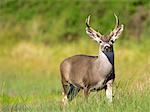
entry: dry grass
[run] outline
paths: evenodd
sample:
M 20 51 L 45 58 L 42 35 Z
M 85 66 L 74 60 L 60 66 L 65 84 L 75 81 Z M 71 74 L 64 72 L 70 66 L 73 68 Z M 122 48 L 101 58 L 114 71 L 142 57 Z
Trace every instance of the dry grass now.
M 76 54 L 89 54 L 93 55 L 97 54 L 98 49 L 97 44 L 91 41 L 86 40 L 82 40 L 75 43 L 66 44 L 64 43 L 49 47 L 42 44 L 36 44 L 32 43 L 24 42 L 19 43 L 12 47 L 5 49 L 2 48 L 1 56 L 0 61 L 0 68 L 1 66 L 0 75 L 0 81 L 1 95 L 0 97 L 1 107 L 4 111 L 5 107 L 7 109 L 13 108 L 14 111 L 14 105 L 17 105 L 16 108 L 23 108 L 22 105 L 26 105 L 26 109 L 33 111 L 40 111 L 41 109 L 44 111 L 62 111 L 59 107 L 60 103 L 59 102 L 62 97 L 61 94 L 61 87 L 59 73 L 59 65 L 62 60 L 66 57 Z M 94 93 L 91 94 L 89 103 L 85 103 L 82 98 L 82 91 L 79 95 L 70 105 L 71 106 L 66 107 L 65 111 L 81 111 L 99 111 L 99 109 L 107 112 L 112 108 L 112 112 L 129 111 L 142 111 L 143 107 L 146 112 L 149 108 L 149 101 L 147 100 L 150 96 L 149 95 L 150 75 L 149 77 L 150 70 L 148 69 L 150 64 L 150 59 L 147 57 L 150 53 L 145 51 L 148 49 L 146 44 L 142 44 L 147 47 L 142 47 L 131 43 L 127 45 L 125 44 L 120 47 L 120 43 L 116 43 L 115 50 L 116 77 L 114 85 L 114 106 L 108 109 L 105 101 L 105 97 L 104 92 Z

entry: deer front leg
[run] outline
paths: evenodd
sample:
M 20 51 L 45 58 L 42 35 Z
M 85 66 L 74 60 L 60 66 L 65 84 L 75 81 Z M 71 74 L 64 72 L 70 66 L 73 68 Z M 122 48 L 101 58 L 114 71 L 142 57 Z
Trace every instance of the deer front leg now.
M 90 91 L 89 93 L 89 89 L 90 88 L 86 87 L 84 89 L 84 95 L 86 100 L 88 100 L 88 98 Z
M 109 103 L 113 102 L 112 101 L 112 83 L 110 82 L 107 83 L 106 92 L 106 96 L 108 100 Z

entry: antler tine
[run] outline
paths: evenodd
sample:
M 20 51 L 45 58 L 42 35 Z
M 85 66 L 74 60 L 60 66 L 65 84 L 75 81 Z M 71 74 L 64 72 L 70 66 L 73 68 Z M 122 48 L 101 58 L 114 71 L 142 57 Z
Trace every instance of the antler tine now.
M 89 22 L 90 24 L 90 14 L 86 20 L 86 26 L 89 28 L 90 27 Z
M 115 29 L 118 28 L 119 24 L 119 20 L 116 14 L 114 12 L 115 19 L 116 17 L 116 22 Z

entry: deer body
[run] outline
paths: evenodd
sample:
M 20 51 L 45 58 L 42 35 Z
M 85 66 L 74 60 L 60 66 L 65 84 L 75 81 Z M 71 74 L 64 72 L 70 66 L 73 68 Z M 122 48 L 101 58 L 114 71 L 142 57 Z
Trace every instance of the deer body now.
M 71 84 L 72 84 L 78 87 L 83 88 L 89 87 L 89 89 L 96 89 L 103 88 L 105 86 L 104 82 L 108 77 L 112 71 L 112 65 L 107 58 L 103 52 L 101 52 L 99 56 L 94 56 L 80 55 L 76 55 L 68 58 L 64 60 L 61 64 L 61 71 L 63 79 L 64 80 Z M 65 77 L 63 74 L 66 74 Z
M 90 18 L 89 16 L 86 23 L 87 26 L 86 31 L 89 36 L 95 40 L 100 44 L 99 54 L 98 56 L 78 55 L 77 55 L 67 58 L 60 64 L 61 80 L 64 92 L 64 94 L 63 103 L 66 104 L 68 100 L 71 101 L 77 94 L 80 90 L 81 89 L 83 89 L 86 97 L 89 95 L 90 91 L 97 90 L 97 91 L 100 90 L 105 89 L 106 91 L 106 95 L 109 101 L 111 102 L 112 100 L 112 84 L 114 80 L 115 76 L 114 67 L 114 55 L 113 44 L 114 42 L 123 30 L 123 25 L 120 27 L 117 26 L 114 30 L 110 35 L 108 38 L 108 36 L 104 38 L 101 34 L 97 32 L 89 26 L 89 22 Z M 118 20 L 115 14 L 117 22 Z

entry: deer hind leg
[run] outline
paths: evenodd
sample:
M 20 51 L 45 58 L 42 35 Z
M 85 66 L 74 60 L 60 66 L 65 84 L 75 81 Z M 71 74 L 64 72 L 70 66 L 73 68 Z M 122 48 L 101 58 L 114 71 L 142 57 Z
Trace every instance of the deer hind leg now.
M 63 105 L 67 105 L 68 101 L 74 100 L 72 99 L 77 95 L 80 90 L 80 88 L 78 87 L 76 87 L 71 84 L 66 84 L 62 83 L 64 92 L 63 93 L 64 96 L 62 100 Z
M 67 97 L 69 101 L 73 100 L 73 98 L 77 95 L 80 90 L 80 88 L 78 87 L 73 86 L 75 85 L 70 84 L 70 87 L 68 93 L 67 92 Z
M 67 94 L 69 89 L 69 84 L 66 83 L 68 82 L 63 82 L 62 80 L 63 92 L 64 93 L 62 93 L 64 97 L 63 97 L 62 101 L 63 105 L 66 105 L 68 102 Z

